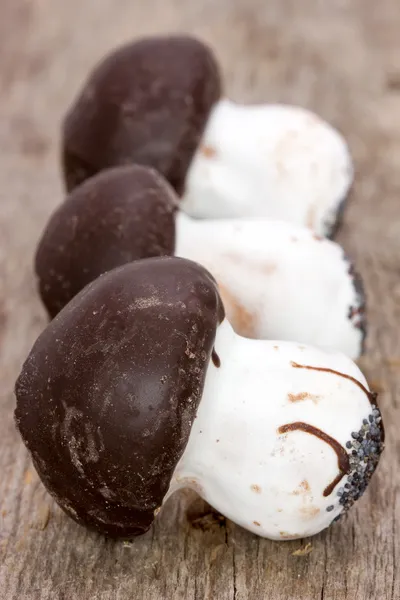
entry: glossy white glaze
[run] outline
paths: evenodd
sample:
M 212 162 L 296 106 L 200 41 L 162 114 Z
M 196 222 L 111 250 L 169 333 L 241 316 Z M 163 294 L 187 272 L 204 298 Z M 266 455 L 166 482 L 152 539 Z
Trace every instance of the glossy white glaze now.
M 222 365 L 218 369 L 210 362 L 203 395 L 185 451 L 175 470 L 167 497 L 181 487 L 193 488 L 214 507 L 233 521 L 258 535 L 278 540 L 299 538 L 315 534 L 327 527 L 343 509 L 336 491 L 346 483 L 346 474 L 327 497 L 323 493 L 339 474 L 337 454 L 328 443 L 309 433 L 297 431 L 281 434 L 279 428 L 290 423 L 303 422 L 317 428 L 334 439 L 344 447 L 352 432 L 358 430 L 372 409 L 367 394 L 354 382 L 338 374 L 295 367 L 294 364 L 328 368 L 353 377 L 367 387 L 366 380 L 356 365 L 343 355 L 327 353 L 317 349 L 286 342 L 251 340 L 237 336 L 226 319 L 218 329 L 215 346 Z
M 199 218 L 244 217 L 261 217 L 280 219 L 310 227 L 320 235 L 329 235 L 335 223 L 340 205 L 346 197 L 353 178 L 353 166 L 346 142 L 336 130 L 313 113 L 298 107 L 279 105 L 243 106 L 224 99 L 216 104 L 210 116 L 204 135 L 189 169 L 181 208 L 190 215 Z
M 355 287 L 343 249 L 337 244 L 326 239 L 319 239 L 309 229 L 284 222 L 261 220 L 195 220 L 182 213 L 177 214 L 177 230 L 176 255 L 196 261 L 205 266 L 218 281 L 228 317 L 236 332 L 243 336 L 262 339 L 279 339 L 311 344 L 342 352 L 352 358 L 358 357 L 361 351 L 363 334 L 358 325 L 361 317 L 357 312 L 362 300 Z M 354 310 L 350 317 L 351 306 Z

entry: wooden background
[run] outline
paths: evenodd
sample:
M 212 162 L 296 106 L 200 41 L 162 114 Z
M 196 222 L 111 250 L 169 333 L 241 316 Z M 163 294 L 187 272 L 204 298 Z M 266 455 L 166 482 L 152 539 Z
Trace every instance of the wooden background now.
M 400 493 L 400 425 L 399 402 L 400 368 L 400 1 L 392 0 L 0 0 L 0 500 L 0 598 L 7 600 L 166 600 L 173 599 L 262 600 L 311 599 L 324 600 L 400 600 Z M 189 31 L 212 43 L 225 69 L 227 94 L 244 101 L 285 101 L 312 108 L 341 129 L 348 138 L 356 163 L 356 184 L 339 238 L 364 276 L 369 299 L 370 328 L 364 369 L 373 386 L 378 389 L 387 431 L 387 450 L 368 493 L 341 523 L 310 540 L 276 543 L 258 538 L 210 513 L 193 494 L 183 493 L 167 505 L 151 532 L 130 544 L 108 541 L 72 523 L 52 502 L 41 485 L 13 426 L 13 385 L 23 359 L 47 321 L 36 294 L 31 262 L 35 244 L 51 210 L 62 198 L 58 159 L 59 119 L 89 69 L 101 55 L 116 44 L 139 35 L 163 31 Z

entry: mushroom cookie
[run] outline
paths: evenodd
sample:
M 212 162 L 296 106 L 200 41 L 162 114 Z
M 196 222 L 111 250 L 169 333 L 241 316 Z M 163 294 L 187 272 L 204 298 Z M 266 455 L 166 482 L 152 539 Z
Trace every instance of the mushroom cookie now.
M 347 357 L 294 343 L 244 339 L 236 335 L 226 318 L 215 280 L 201 265 L 172 256 L 137 261 L 108 272 L 83 289 L 50 323 L 33 346 L 16 384 L 16 423 L 44 485 L 67 514 L 75 520 L 106 535 L 128 538 L 146 532 L 164 501 L 179 487 L 191 487 L 223 514 L 254 533 L 274 539 L 291 539 L 316 534 L 339 518 L 364 492 L 380 458 L 384 442 L 383 426 L 376 400 L 359 369 Z
M 96 66 L 66 115 L 63 126 L 63 165 L 66 184 L 69 190 L 105 168 L 133 163 L 151 166 L 163 174 L 181 197 L 183 210 L 192 216 L 204 218 L 239 217 L 261 217 L 285 220 L 312 228 L 319 235 L 331 236 L 337 226 L 353 176 L 352 161 L 345 141 L 335 129 L 314 114 L 302 108 L 283 105 L 243 106 L 221 97 L 221 80 L 216 59 L 210 49 L 199 41 L 187 36 L 173 36 L 142 39 L 115 50 Z
M 360 281 L 340 246 L 326 239 L 319 238 L 308 229 L 293 224 L 266 220 L 194 220 L 178 210 L 178 200 L 172 189 L 162 177 L 148 167 L 129 166 L 106 170 L 77 187 L 53 214 L 39 244 L 36 256 L 36 269 L 41 297 L 52 317 L 87 284 L 106 271 L 136 259 L 173 254 L 197 261 L 209 269 L 218 282 L 229 320 L 238 333 L 250 338 L 294 340 L 344 352 L 353 359 L 362 353 L 365 330 L 364 295 Z

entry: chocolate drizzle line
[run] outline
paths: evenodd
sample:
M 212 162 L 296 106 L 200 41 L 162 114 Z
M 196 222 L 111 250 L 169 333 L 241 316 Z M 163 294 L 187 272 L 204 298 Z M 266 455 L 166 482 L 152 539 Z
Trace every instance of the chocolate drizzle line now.
M 346 474 L 350 473 L 350 464 L 348 455 L 345 449 L 333 438 L 319 429 L 313 426 L 303 422 L 296 422 L 284 425 L 278 428 L 278 432 L 281 434 L 287 433 L 293 431 L 301 431 L 312 434 L 328 444 L 337 453 L 339 473 L 335 479 L 324 489 L 323 496 L 325 497 L 329 496 L 333 491 L 336 486 Z
M 371 404 L 376 403 L 377 393 L 371 392 L 360 382 L 355 378 L 351 376 L 329 368 L 316 367 L 312 366 L 298 364 L 292 361 L 291 363 L 292 367 L 330 373 L 335 374 L 341 377 L 349 380 L 356 384 L 367 396 Z
M 215 348 L 213 348 L 211 357 L 213 363 L 216 368 L 220 368 L 221 364 L 221 361 L 218 355 L 215 350 Z

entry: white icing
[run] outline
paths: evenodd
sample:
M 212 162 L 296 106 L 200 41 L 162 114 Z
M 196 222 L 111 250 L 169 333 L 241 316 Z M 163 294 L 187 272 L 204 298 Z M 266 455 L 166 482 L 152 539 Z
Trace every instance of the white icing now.
M 362 340 L 362 331 L 356 326 L 360 316 L 349 317 L 350 307 L 358 308 L 359 299 L 349 272 L 349 264 L 340 245 L 326 239 L 317 239 L 309 229 L 288 223 L 264 220 L 194 220 L 182 213 L 177 215 L 177 232 L 176 255 L 199 262 L 212 273 L 220 285 L 227 315 L 237 333 L 253 338 L 290 340 L 315 345 L 342 352 L 352 358 L 359 357 Z
M 314 114 L 302 108 L 282 105 L 243 106 L 224 99 L 216 104 L 210 116 L 204 135 L 187 174 L 185 190 L 181 208 L 191 216 L 202 218 L 241 217 L 262 217 L 285 220 L 310 227 L 319 235 L 327 235 L 336 219 L 338 208 L 347 195 L 353 176 L 353 168 L 347 145 L 342 136 L 332 127 Z
M 276 540 L 310 536 L 327 527 L 342 510 L 336 490 L 346 483 L 346 475 L 336 486 L 329 496 L 322 495 L 339 473 L 337 456 L 330 445 L 311 434 L 300 431 L 281 434 L 277 431 L 281 426 L 300 421 L 318 428 L 344 446 L 351 437 L 352 431 L 358 431 L 371 410 L 368 397 L 356 383 L 337 374 L 293 367 L 292 361 L 298 364 L 332 369 L 356 378 L 368 389 L 365 379 L 355 364 L 343 355 L 326 353 L 311 347 L 301 348 L 293 343 L 244 339 L 236 335 L 226 319 L 218 329 L 215 348 L 222 364 L 218 369 L 210 362 L 203 394 L 185 451 L 175 470 L 167 497 L 180 487 L 191 487 L 225 516 L 256 534 Z M 300 400 L 305 392 L 310 396 Z

